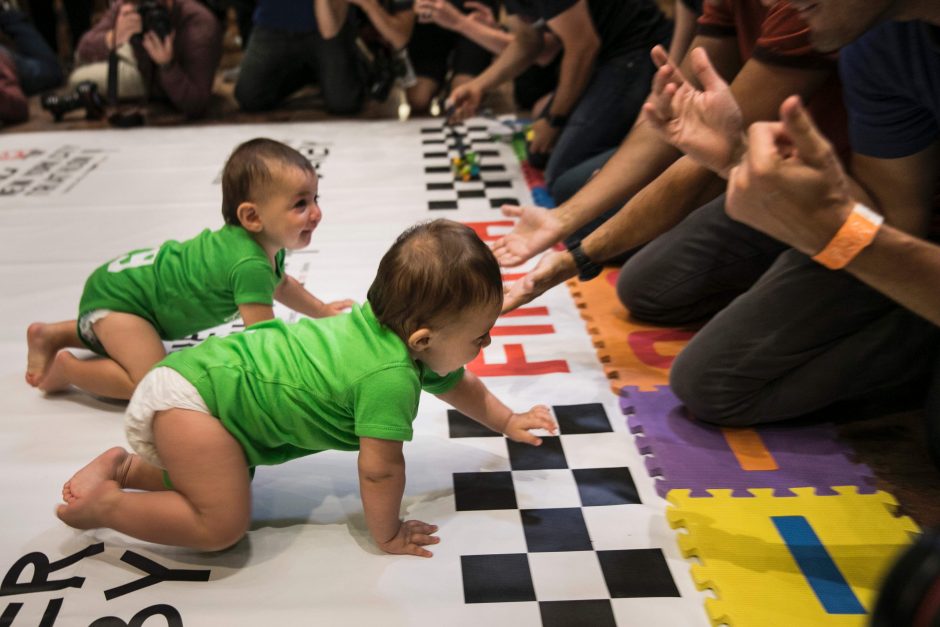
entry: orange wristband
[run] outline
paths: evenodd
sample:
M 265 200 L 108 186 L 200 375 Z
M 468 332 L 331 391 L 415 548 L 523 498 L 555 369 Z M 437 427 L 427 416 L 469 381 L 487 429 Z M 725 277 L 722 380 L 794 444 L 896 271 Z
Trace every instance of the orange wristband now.
M 850 215 L 833 238 L 822 250 L 811 259 L 832 270 L 838 270 L 843 268 L 847 265 L 866 247 L 873 241 L 884 220 L 883 216 L 857 202 Z

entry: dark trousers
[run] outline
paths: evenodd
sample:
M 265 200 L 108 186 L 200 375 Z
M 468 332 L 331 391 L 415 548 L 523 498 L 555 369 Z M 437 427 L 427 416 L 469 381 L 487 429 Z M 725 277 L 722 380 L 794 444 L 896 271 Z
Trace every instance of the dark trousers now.
M 31 95 L 57 87 L 63 82 L 63 73 L 56 55 L 26 16 L 17 10 L 0 11 L 0 30 L 14 41 L 15 49 L 6 49 L 13 59 L 21 87 L 26 95 Z
M 697 418 L 720 425 L 741 426 L 777 421 L 807 415 L 839 401 L 868 397 L 923 378 L 930 368 L 940 341 L 940 330 L 843 271 L 830 271 L 804 255 L 726 217 L 720 199 L 704 206 L 668 233 L 649 244 L 624 266 L 617 291 L 634 316 L 664 324 L 681 324 L 712 317 L 674 361 L 670 381 L 674 391 Z M 935 452 L 940 445 L 940 377 L 938 373 L 932 427 Z
M 273 109 L 288 96 L 302 87 L 314 83 L 319 84 L 329 112 L 336 114 L 355 114 L 362 108 L 365 96 L 365 84 L 363 67 L 355 47 L 354 32 L 348 21 L 338 35 L 330 39 L 324 39 L 318 32 L 294 33 L 255 26 L 242 60 L 241 68 L 235 90 L 235 98 L 245 111 L 261 111 Z
M 545 171 L 546 182 L 551 190 L 556 179 L 573 167 L 609 149 L 617 146 L 630 130 L 650 90 L 651 81 L 656 69 L 649 57 L 649 51 L 644 49 L 615 57 L 598 65 L 583 94 L 572 112 L 553 149 Z

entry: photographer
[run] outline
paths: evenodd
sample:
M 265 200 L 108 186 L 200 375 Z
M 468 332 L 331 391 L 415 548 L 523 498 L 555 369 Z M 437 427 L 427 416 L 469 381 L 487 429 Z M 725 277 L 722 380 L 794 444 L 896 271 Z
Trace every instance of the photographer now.
M 72 86 L 86 79 L 97 83 L 102 93 L 107 91 L 107 60 L 112 49 L 118 53 L 118 97 L 123 98 L 147 97 L 166 100 L 189 118 L 204 115 L 210 98 L 214 77 L 221 55 L 222 33 L 217 19 L 197 0 L 141 0 L 137 2 L 119 2 L 110 8 L 99 21 L 80 41 L 77 52 L 78 67 L 69 79 Z

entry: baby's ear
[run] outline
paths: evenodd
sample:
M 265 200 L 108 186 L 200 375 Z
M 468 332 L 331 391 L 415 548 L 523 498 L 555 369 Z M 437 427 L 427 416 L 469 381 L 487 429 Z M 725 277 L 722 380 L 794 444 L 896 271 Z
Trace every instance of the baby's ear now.
M 263 227 L 256 205 L 250 202 L 243 202 L 237 207 L 236 212 L 240 225 L 248 231 L 257 233 L 261 231 Z
M 413 352 L 422 352 L 429 347 L 431 339 L 431 331 L 427 328 L 421 328 L 412 333 L 409 337 L 407 342 L 409 349 Z

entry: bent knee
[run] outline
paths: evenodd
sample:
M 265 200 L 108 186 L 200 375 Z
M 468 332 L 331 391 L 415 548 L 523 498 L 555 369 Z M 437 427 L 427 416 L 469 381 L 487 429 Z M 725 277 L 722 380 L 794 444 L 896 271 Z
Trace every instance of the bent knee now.
M 250 521 L 246 519 L 220 521 L 208 524 L 202 535 L 197 539 L 195 548 L 206 552 L 219 551 L 229 548 L 239 542 L 247 533 Z
M 738 389 L 732 383 L 737 377 L 730 378 L 710 368 L 707 359 L 698 359 L 694 352 L 686 355 L 684 350 L 674 361 L 670 374 L 670 386 L 673 392 L 695 419 L 718 426 L 727 427 L 749 427 L 766 421 L 766 417 L 760 413 L 759 391 Z
M 638 271 L 636 263 L 627 263 L 622 269 L 618 277 L 616 288 L 618 298 L 631 315 L 638 320 L 660 325 L 681 324 L 685 322 L 677 320 L 675 308 L 656 291 L 652 287 L 649 273 L 642 269 Z M 635 258 L 632 262 L 640 258 Z

